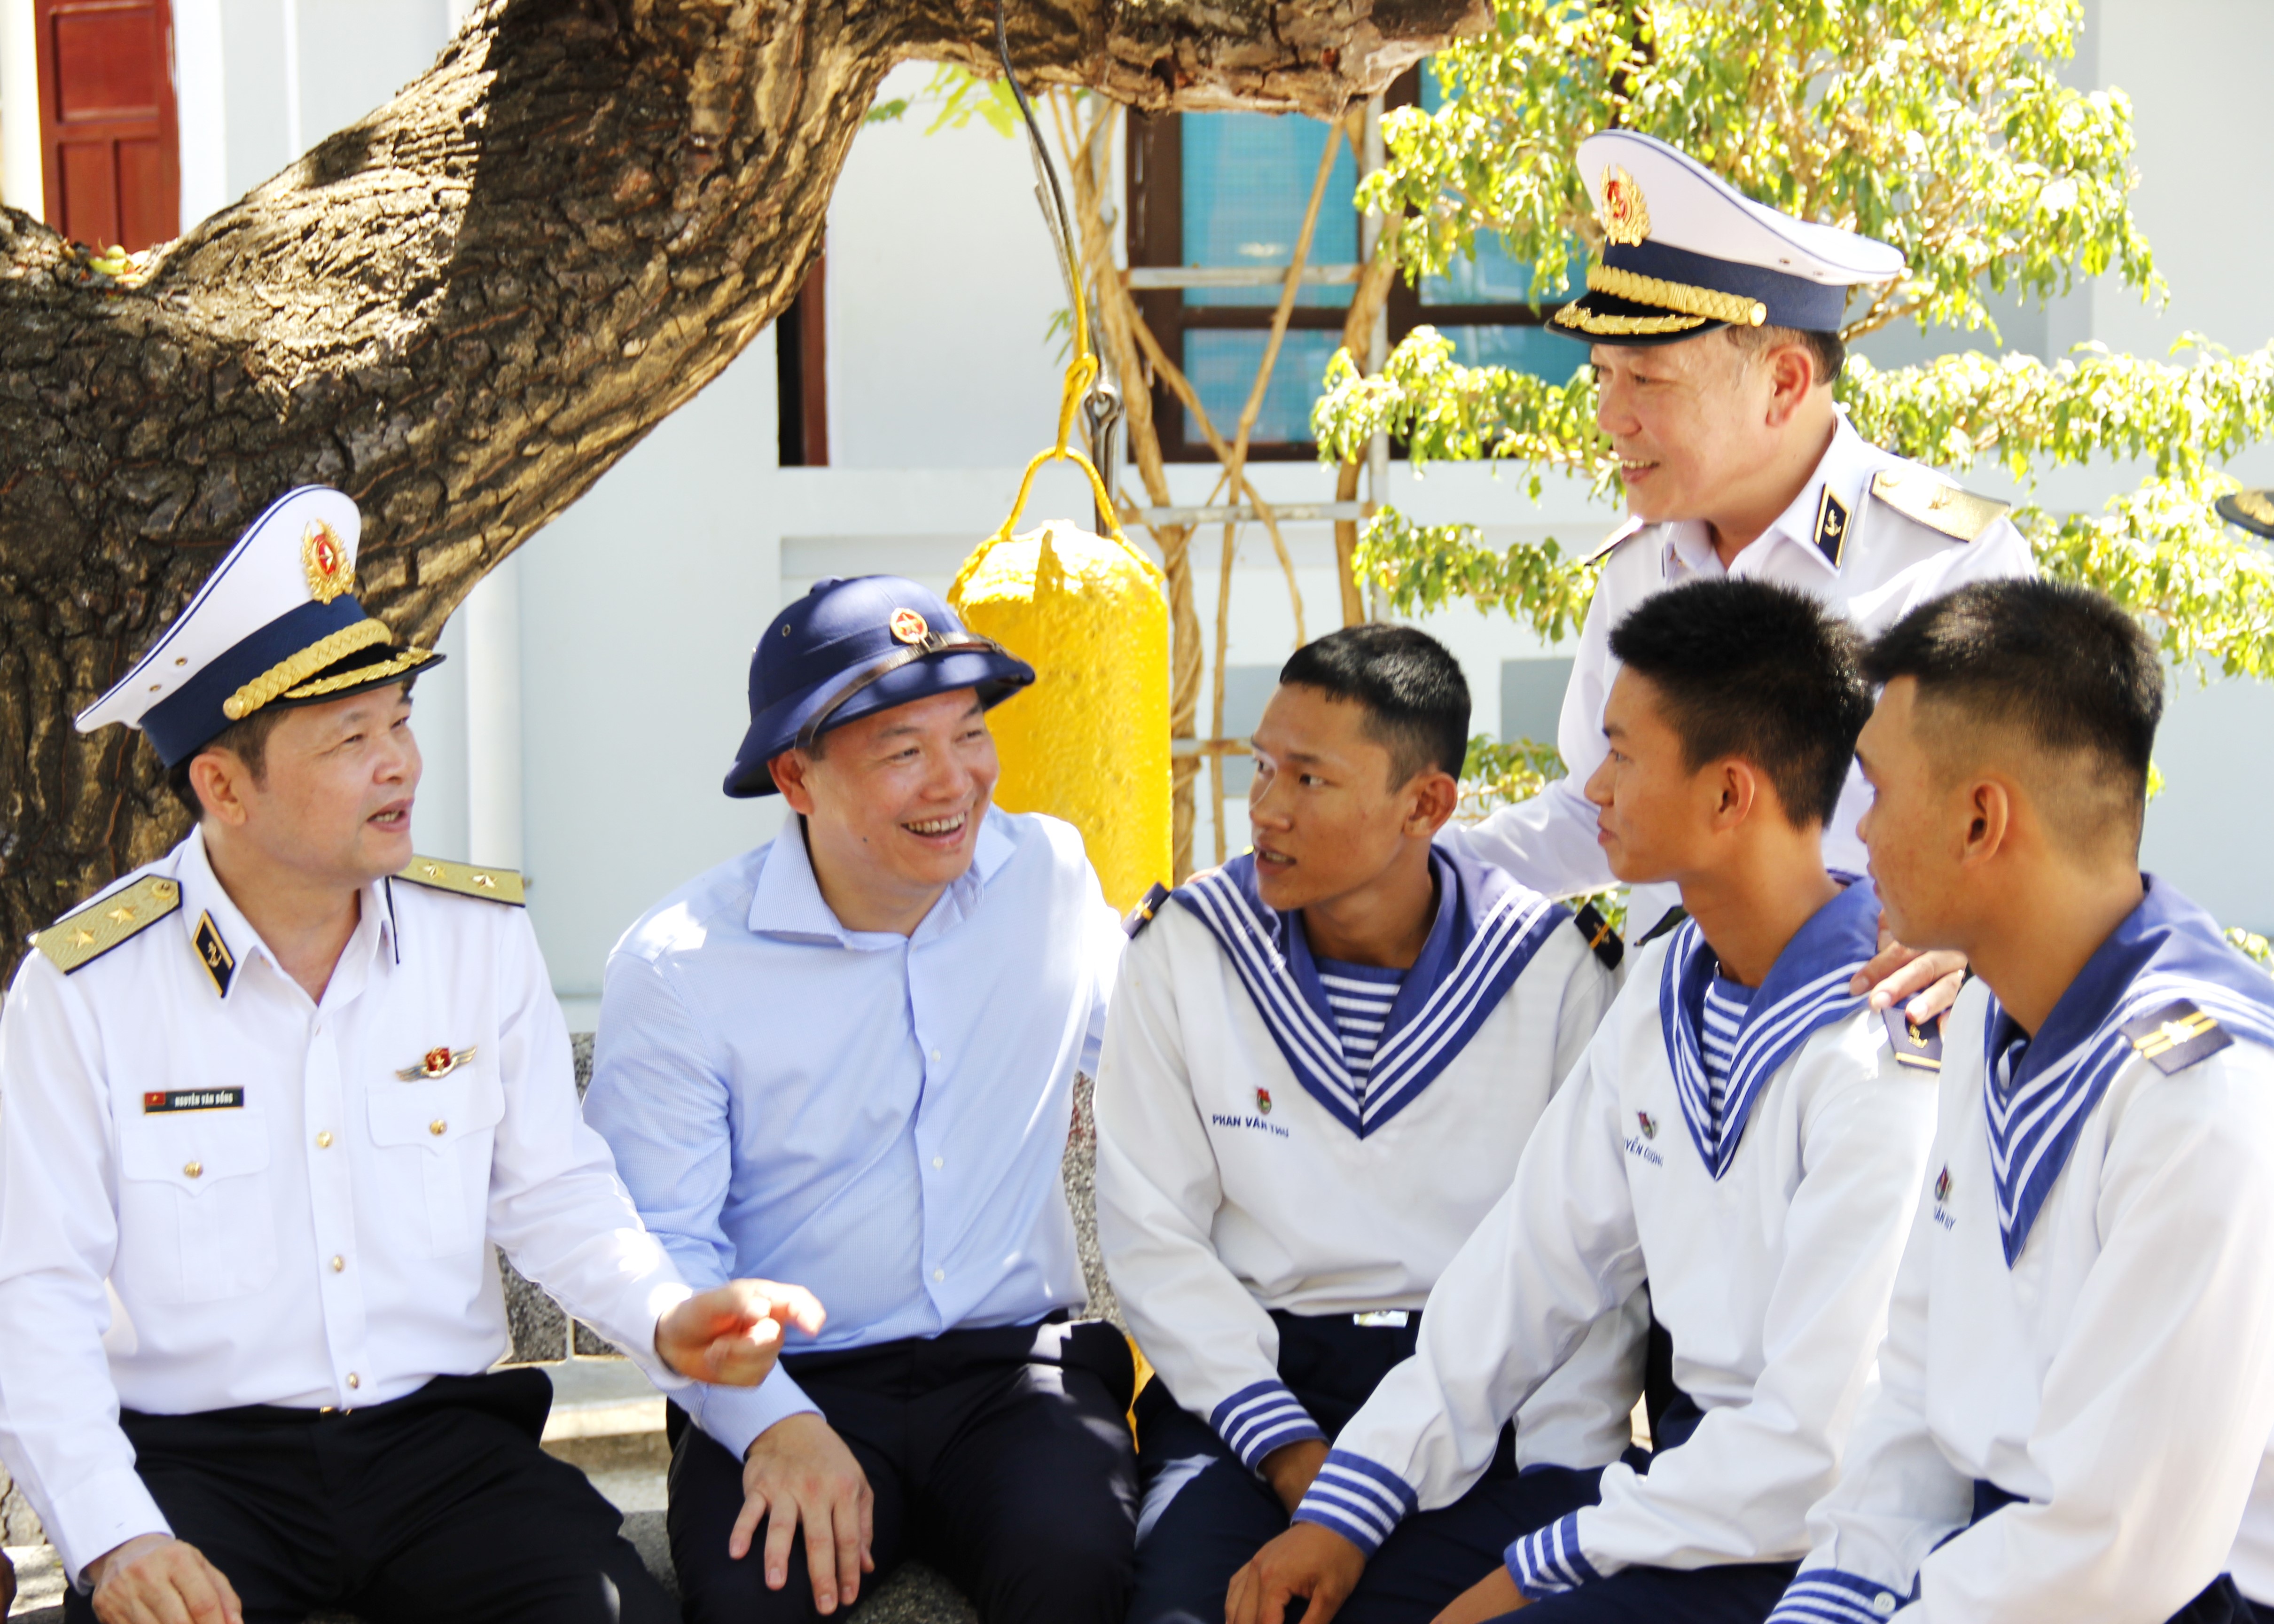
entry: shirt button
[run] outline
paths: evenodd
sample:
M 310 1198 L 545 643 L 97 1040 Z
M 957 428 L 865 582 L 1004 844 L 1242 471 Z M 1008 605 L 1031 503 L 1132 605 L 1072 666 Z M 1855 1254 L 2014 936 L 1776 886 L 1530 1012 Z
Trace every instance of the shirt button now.
M 350 1372 L 346 1379 L 346 1385 L 352 1390 L 359 1388 L 359 1376 L 355 1372 Z
M 931 1165 L 936 1169 L 944 1168 L 944 1158 L 934 1156 Z
M 444 1134 L 448 1129 L 447 1120 L 437 1118 L 429 1124 L 430 1134 L 439 1137 Z
M 1890 1592 L 1883 1591 L 1875 1597 L 1871 1605 L 1874 1611 L 1883 1616 L 1891 1614 L 1896 1609 L 1896 1598 Z
M 933 1273 L 934 1282 L 942 1282 L 945 1278 L 945 1269 L 936 1267 Z
M 333 1134 L 328 1130 L 319 1132 L 315 1140 L 317 1147 L 320 1149 L 329 1148 L 333 1142 Z
M 942 1061 L 942 1051 L 936 1048 L 930 1050 L 930 1058 L 936 1064 Z
M 183 1171 L 186 1177 L 193 1180 L 202 1176 L 202 1166 L 200 1162 L 193 1160 L 184 1164 Z
M 343 1257 L 336 1254 L 330 1260 L 330 1267 L 335 1274 L 343 1271 L 345 1266 Z

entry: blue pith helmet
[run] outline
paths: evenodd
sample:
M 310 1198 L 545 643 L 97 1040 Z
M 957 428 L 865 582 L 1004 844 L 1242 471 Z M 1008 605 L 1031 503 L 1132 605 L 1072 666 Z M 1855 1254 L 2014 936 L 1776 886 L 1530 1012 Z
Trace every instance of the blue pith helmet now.
M 944 693 L 971 688 L 988 709 L 1035 680 L 1035 670 L 993 642 L 968 632 L 944 600 L 909 580 L 886 575 L 825 579 L 773 618 L 753 653 L 748 685 L 752 721 L 723 789 L 731 798 L 759 797 L 777 792 L 767 763 L 791 747 L 809 748 L 820 734 L 876 712 Z

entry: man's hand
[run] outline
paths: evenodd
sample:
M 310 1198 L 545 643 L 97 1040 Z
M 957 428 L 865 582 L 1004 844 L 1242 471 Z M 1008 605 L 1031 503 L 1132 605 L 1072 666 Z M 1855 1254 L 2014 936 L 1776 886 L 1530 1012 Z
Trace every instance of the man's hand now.
M 695 1296 L 681 1303 L 659 1320 L 654 1339 L 656 1352 L 667 1366 L 689 1379 L 707 1383 L 747 1387 L 759 1384 L 774 1366 L 781 1347 L 784 1326 L 793 1324 L 810 1335 L 819 1331 L 826 1315 L 818 1301 L 802 1288 L 759 1280 L 739 1280 Z
M 1261 1472 L 1291 1517 L 1327 1459 L 1329 1446 L 1321 1440 L 1306 1440 L 1281 1446 L 1269 1453 L 1261 1463 Z
M 1232 1577 L 1225 1604 L 1225 1624 L 1283 1624 L 1288 1601 L 1298 1596 L 1308 1598 L 1305 1624 L 1328 1624 L 1362 1578 L 1366 1558 L 1354 1544 L 1319 1525 L 1299 1522 L 1268 1544 Z
M 856 1458 L 818 1414 L 805 1412 L 786 1417 L 762 1432 L 746 1454 L 742 1476 L 746 1500 L 730 1534 L 729 1556 L 740 1560 L 749 1553 L 758 1522 L 768 1522 L 764 1556 L 765 1584 L 777 1591 L 787 1585 L 788 1557 L 799 1524 L 804 1525 L 808 1564 L 817 1611 L 826 1615 L 858 1598 L 861 1574 L 873 1571 L 873 1492 Z
M 195 1547 L 166 1535 L 150 1534 L 135 1537 L 95 1560 L 87 1568 L 94 1613 L 102 1624 L 243 1624 L 242 1604 L 228 1581 Z
M 1481 1624 L 1530 1605 L 1504 1565 L 1497 1566 L 1482 1580 L 1465 1591 L 1437 1615 L 1431 1624 Z
M 1875 1012 L 1886 1011 L 1901 1000 L 1909 999 L 1904 1013 L 1913 1025 L 1925 1027 L 1951 1008 L 1964 983 L 1967 961 L 1963 954 L 1947 950 L 1916 951 L 1894 941 L 1881 916 L 1878 952 L 1849 982 L 1850 995 L 1869 994 L 1869 1008 Z

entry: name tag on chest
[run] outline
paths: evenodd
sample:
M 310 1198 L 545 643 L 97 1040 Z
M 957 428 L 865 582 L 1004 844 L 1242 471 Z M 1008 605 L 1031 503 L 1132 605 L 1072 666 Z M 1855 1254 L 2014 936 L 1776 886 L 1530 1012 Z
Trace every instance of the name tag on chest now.
M 245 1089 L 239 1087 L 178 1091 L 149 1091 L 141 1095 L 145 1115 L 244 1108 Z

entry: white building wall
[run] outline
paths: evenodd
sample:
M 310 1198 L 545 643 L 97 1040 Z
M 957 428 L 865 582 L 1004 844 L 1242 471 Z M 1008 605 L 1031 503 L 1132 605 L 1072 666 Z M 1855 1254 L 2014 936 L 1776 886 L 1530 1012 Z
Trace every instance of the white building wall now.
M 771 334 L 651 435 L 518 557 L 518 693 L 499 688 L 478 613 L 463 613 L 443 639 L 454 659 L 419 685 L 419 724 L 430 764 L 418 816 L 421 845 L 441 854 L 504 861 L 498 794 L 518 785 L 521 858 L 531 878 L 531 911 L 574 1021 L 587 1021 L 608 946 L 644 908 L 686 878 L 773 831 L 779 801 L 730 802 L 718 787 L 744 728 L 746 665 L 755 637 L 781 603 L 824 575 L 892 571 L 944 588 L 958 560 L 1003 517 L 1022 465 L 1053 430 L 1062 353 L 1048 325 L 1065 300 L 1035 205 L 1024 149 L 980 124 L 926 137 L 922 113 L 861 133 L 833 203 L 829 229 L 828 362 L 832 468 L 779 469 Z M 2189 327 L 2241 350 L 2266 340 L 2274 220 L 2250 207 L 2248 178 L 2274 169 L 2274 124 L 2248 116 L 2253 66 L 2274 53 L 2274 10 L 2259 0 L 2092 0 L 2077 82 L 2118 81 L 2133 97 L 2140 135 L 2138 213 L 2173 292 L 2168 310 L 2146 312 L 2123 289 L 2102 285 L 2006 324 L 2009 343 L 2057 353 L 2086 337 L 2155 355 Z M 449 0 L 175 0 L 207 34 L 182 60 L 221 64 L 222 94 L 184 92 L 186 199 L 192 146 L 231 198 L 287 162 L 291 79 L 305 140 L 349 123 L 431 63 L 455 14 Z M 2157 758 L 2171 786 L 2150 811 L 2147 859 L 2226 920 L 2274 929 L 2274 861 L 2260 833 L 2273 792 L 2274 687 L 2180 682 Z M 1523 537 L 1592 541 L 1617 516 L 1562 481 L 1534 508 L 1515 481 L 1470 465 L 1393 474 L 1393 497 L 1419 520 L 1482 522 L 1495 545 Z M 1293 647 L 1294 622 L 1267 537 L 1249 530 L 1239 545 L 1228 664 L 1236 675 L 1274 668 Z M 1462 605 L 1425 620 L 1464 661 L 1482 733 L 1500 731 L 1501 661 L 1553 656 L 1512 622 Z M 1339 621 L 1328 526 L 1289 530 L 1311 635 Z M 2125 483 L 2125 470 L 2097 469 L 2048 478 L 2039 499 L 2090 509 Z M 1272 500 L 1325 500 L 1332 477 L 1314 465 L 1264 464 L 1254 475 Z M 1044 475 L 1028 519 L 1088 512 L 1080 477 L 1062 469 Z M 1194 545 L 1200 614 L 1213 627 L 1218 541 L 1210 534 Z M 509 699 L 520 711 L 516 759 L 500 762 L 499 707 Z M 1173 470 L 1177 501 L 1205 500 L 1212 468 Z M 2238 474 L 2274 484 L 2274 452 L 2260 447 L 2235 463 Z M 1934 345 L 1892 334 L 1870 348 L 1889 361 Z M 911 94 L 930 70 L 903 68 L 885 94 Z M 1224 834 L 1237 851 L 1246 832 L 1235 798 Z M 26 0 L 0 0 L 0 48 L 12 9 Z M 15 56 L 0 49 L 0 96 Z

